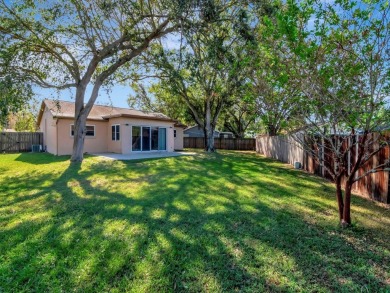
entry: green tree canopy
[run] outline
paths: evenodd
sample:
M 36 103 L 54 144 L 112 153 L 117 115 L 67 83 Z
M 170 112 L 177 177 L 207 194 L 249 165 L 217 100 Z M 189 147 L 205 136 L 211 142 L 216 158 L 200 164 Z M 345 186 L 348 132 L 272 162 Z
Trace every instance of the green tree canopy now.
M 289 42 L 299 61 L 295 63 L 294 70 L 300 92 L 297 116 L 304 124 L 299 135 L 293 135 L 317 162 L 331 175 L 336 184 L 340 221 L 344 225 L 349 225 L 351 221 L 350 210 L 352 185 L 370 173 L 386 170 L 390 163 L 390 158 L 369 170 L 365 170 L 366 163 L 389 143 L 389 139 L 380 134 L 380 130 L 389 126 L 389 118 L 385 116 L 390 87 L 390 31 L 389 4 L 380 2 L 366 2 L 358 4 L 350 1 L 338 1 L 333 5 L 317 1 L 310 1 L 310 11 L 314 20 L 314 27 L 304 26 L 306 33 L 298 46 L 292 42 Z M 357 152 L 356 160 L 349 162 L 351 151 Z M 341 185 L 344 180 L 344 193 Z
M 67 89 L 75 89 L 75 131 L 72 161 L 81 161 L 83 157 L 83 150 L 87 117 L 98 96 L 100 89 L 104 86 L 109 86 L 118 79 L 131 76 L 129 72 L 135 59 L 141 55 L 154 41 L 178 29 L 184 22 L 188 13 L 196 11 L 193 1 L 158 0 L 93 0 L 77 1 L 73 0 L 59 1 L 31 1 L 27 0 L 11 2 L 1 0 L 0 5 L 0 38 L 1 48 L 9 57 L 6 65 L 2 61 L 1 67 L 7 66 L 8 71 L 24 77 L 42 88 Z M 88 86 L 91 90 L 91 95 L 85 96 Z
M 4 127 L 7 123 L 9 115 L 14 114 L 21 110 L 31 99 L 33 95 L 33 93 L 30 85 L 19 79 L 10 75 L 0 75 L 0 128 Z

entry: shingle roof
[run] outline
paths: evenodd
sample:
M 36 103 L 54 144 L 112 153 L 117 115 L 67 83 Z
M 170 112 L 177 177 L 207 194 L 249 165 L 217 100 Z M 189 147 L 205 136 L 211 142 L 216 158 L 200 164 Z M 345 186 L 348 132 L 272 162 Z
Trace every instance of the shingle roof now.
M 157 120 L 162 120 L 176 122 L 176 121 L 161 113 L 149 112 L 131 109 L 108 106 L 94 105 L 87 119 L 94 120 L 106 120 L 110 118 L 119 117 L 140 118 L 144 119 Z M 38 118 L 38 126 L 42 115 L 43 108 L 44 109 L 43 105 L 46 105 L 51 112 L 52 116 L 58 118 L 74 118 L 75 108 L 75 103 L 73 102 L 53 100 L 44 100 L 42 104 L 41 111 Z

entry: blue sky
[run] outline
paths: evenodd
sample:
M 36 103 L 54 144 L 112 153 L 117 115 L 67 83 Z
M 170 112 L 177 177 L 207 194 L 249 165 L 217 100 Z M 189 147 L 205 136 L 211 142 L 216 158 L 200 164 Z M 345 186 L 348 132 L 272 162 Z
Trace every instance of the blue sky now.
M 110 88 L 110 92 L 109 95 L 103 87 L 100 91 L 96 104 L 107 105 L 111 105 L 117 107 L 123 107 L 128 108 L 127 100 L 129 96 L 134 93 L 130 86 L 126 86 L 117 84 Z M 35 95 L 36 100 L 41 101 L 44 99 L 58 99 L 68 101 L 74 101 L 75 91 L 74 89 L 70 90 L 69 89 L 60 91 L 53 89 L 46 89 L 35 86 L 33 88 Z M 162 39 L 163 45 L 167 48 L 171 49 L 175 48 L 179 48 L 180 44 L 180 35 L 176 34 L 171 34 Z M 92 86 L 90 86 L 87 90 L 85 98 L 85 102 L 87 102 L 91 92 Z M 9 0 L 5 0 L 5 4 L 9 5 L 15 1 Z
M 127 108 L 129 107 L 127 102 L 128 96 L 134 94 L 134 92 L 130 86 L 131 85 L 126 86 L 117 84 L 108 89 L 110 90 L 109 94 L 104 88 L 101 88 L 96 104 L 105 105 L 111 105 L 115 107 L 122 107 Z M 40 101 L 44 99 L 58 99 L 68 101 L 74 101 L 75 91 L 73 90 L 65 90 L 59 91 L 52 89 L 45 89 L 37 87 L 34 87 L 34 93 L 36 94 L 36 98 Z M 180 48 L 180 35 L 169 35 L 162 40 L 163 45 L 168 49 Z M 87 102 L 92 89 L 92 84 L 87 90 L 85 98 L 85 102 Z
M 121 107 L 128 108 L 127 99 L 131 93 L 134 93 L 129 86 L 116 85 L 111 88 L 111 91 L 108 95 L 105 90 L 101 88 L 96 104 L 105 105 L 111 105 L 117 107 Z M 52 89 L 45 89 L 34 87 L 34 93 L 36 94 L 36 98 L 40 101 L 44 99 L 58 99 L 68 101 L 74 101 L 74 90 L 65 90 L 58 92 Z M 87 103 L 89 95 L 92 91 L 89 89 L 86 94 L 85 99 Z

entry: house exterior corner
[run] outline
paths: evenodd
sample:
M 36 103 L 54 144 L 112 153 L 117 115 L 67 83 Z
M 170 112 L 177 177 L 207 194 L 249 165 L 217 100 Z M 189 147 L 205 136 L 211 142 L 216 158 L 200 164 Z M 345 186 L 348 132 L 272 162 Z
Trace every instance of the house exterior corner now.
M 84 153 L 109 153 L 130 154 L 134 152 L 173 151 L 182 148 L 183 142 L 178 141 L 182 136 L 182 130 L 175 128 L 175 121 L 164 115 L 159 113 L 149 113 L 136 110 L 95 105 L 87 119 L 84 146 Z M 54 102 L 46 99 L 42 104 L 41 111 L 38 118 L 38 124 L 40 131 L 44 133 L 44 149 L 48 152 L 57 155 L 72 155 L 74 136 L 73 138 L 74 125 L 74 105 L 70 102 L 60 102 L 60 107 L 55 106 Z M 180 134 L 175 138 L 175 133 Z

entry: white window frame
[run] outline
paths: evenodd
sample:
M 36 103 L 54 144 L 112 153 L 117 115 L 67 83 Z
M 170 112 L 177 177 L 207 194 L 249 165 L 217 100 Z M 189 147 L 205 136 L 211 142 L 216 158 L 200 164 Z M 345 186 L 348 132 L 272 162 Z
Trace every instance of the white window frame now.
M 120 141 L 121 137 L 120 132 L 120 124 L 112 124 L 111 127 L 111 140 L 114 141 Z M 115 139 L 112 139 L 112 129 L 113 125 L 114 127 L 118 126 L 119 128 L 118 132 L 117 132 L 115 127 L 115 136 L 114 134 Z M 119 138 L 118 140 L 116 134 L 119 133 Z
M 142 127 L 144 126 L 140 125 L 131 125 L 131 151 L 134 152 L 142 152 Z M 140 145 L 140 150 L 133 150 L 133 145 L 132 141 L 133 137 L 133 127 L 140 127 L 140 138 L 141 136 Z
M 141 125 L 137 125 L 133 124 L 135 125 L 131 125 L 131 140 L 133 136 L 132 129 L 133 126 L 142 128 L 141 129 L 141 137 L 140 146 L 140 150 L 133 150 L 132 145 L 131 146 L 131 151 L 134 152 L 164 152 L 168 151 L 168 127 L 164 126 Z M 151 150 L 151 132 L 149 134 L 149 140 L 150 150 L 148 151 L 144 151 L 142 150 L 143 146 L 143 141 L 142 137 L 143 127 L 149 127 L 151 131 L 151 128 L 154 127 L 163 128 L 167 130 L 165 131 L 166 137 L 166 143 L 165 150 Z
M 96 125 L 93 125 L 87 124 L 86 127 L 88 126 L 92 126 L 94 129 L 94 134 L 93 136 L 89 135 L 87 136 L 86 134 L 85 137 L 88 138 L 96 137 Z M 71 124 L 70 127 L 70 136 L 73 137 L 74 137 L 74 133 L 72 136 L 72 125 L 74 128 L 74 124 Z

